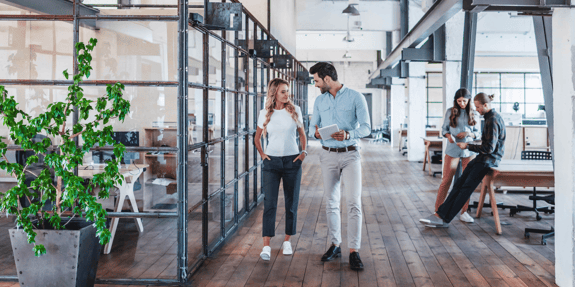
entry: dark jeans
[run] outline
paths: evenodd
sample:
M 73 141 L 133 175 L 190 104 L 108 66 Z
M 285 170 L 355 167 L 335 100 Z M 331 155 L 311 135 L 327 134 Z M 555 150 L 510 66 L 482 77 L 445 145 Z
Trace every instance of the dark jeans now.
M 469 199 L 476 188 L 491 169 L 488 163 L 482 162 L 475 158 L 467 166 L 460 177 L 455 183 L 445 202 L 438 208 L 437 214 L 447 223 L 448 223 L 458 214 Z
M 283 184 L 286 214 L 285 235 L 293 235 L 296 233 L 297 217 L 297 213 L 302 172 L 302 162 L 298 159 L 294 164 L 293 160 L 299 155 L 293 155 L 291 156 L 285 156 L 281 157 L 269 156 L 270 160 L 264 160 L 262 171 L 263 171 L 264 212 L 263 215 L 263 225 L 262 232 L 264 237 L 271 237 L 275 236 L 275 226 L 277 206 L 280 181 L 283 179 Z

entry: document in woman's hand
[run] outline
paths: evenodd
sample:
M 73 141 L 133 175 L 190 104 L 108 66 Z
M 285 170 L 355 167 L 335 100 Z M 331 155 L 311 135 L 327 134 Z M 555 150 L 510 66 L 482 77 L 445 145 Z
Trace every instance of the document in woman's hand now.
M 320 134 L 322 139 L 325 140 L 332 139 L 331 135 L 334 133 L 339 131 L 337 124 L 335 124 L 328 126 L 317 129 Z

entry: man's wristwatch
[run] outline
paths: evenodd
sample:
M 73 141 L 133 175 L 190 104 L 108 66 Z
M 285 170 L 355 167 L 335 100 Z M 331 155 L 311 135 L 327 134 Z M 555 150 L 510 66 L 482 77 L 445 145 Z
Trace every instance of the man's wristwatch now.
M 349 140 L 350 138 L 350 133 L 346 131 L 345 130 L 346 135 L 345 136 L 345 140 Z
M 305 154 L 307 157 L 308 153 L 306 150 L 302 150 L 300 154 L 302 153 L 306 153 Z

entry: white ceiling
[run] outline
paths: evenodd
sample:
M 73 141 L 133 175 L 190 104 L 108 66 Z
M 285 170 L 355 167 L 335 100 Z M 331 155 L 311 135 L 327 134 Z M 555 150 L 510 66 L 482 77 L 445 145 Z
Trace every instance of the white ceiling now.
M 343 31 L 347 30 L 347 15 L 341 12 L 348 6 L 348 2 L 344 1 L 303 0 L 296 0 L 297 26 L 297 31 L 303 30 L 308 31 L 314 30 L 325 31 Z M 399 2 L 395 1 L 360 1 L 356 7 L 360 12 L 360 16 L 352 16 L 352 20 L 362 22 L 362 27 L 364 31 L 390 31 L 399 29 Z
M 336 51 L 321 57 L 322 59 L 329 55 L 340 61 L 346 50 L 366 51 L 368 55 L 373 55 L 376 50 L 385 50 L 386 31 L 397 31 L 399 27 L 399 1 L 362 1 L 354 0 L 361 15 L 357 17 L 351 17 L 352 21 L 361 21 L 361 29 L 352 29 L 352 36 L 355 41 L 350 43 L 343 41 L 347 28 L 347 16 L 341 13 L 348 5 L 348 1 L 328 0 L 296 0 L 297 26 L 297 53 L 311 57 L 322 54 L 312 52 L 313 50 L 326 51 Z M 506 12 L 485 12 L 479 14 L 477 29 L 476 55 L 480 57 L 493 56 L 497 57 L 506 56 L 536 56 L 536 49 L 532 21 L 532 17 L 511 15 Z M 420 9 L 423 2 L 427 8 L 426 0 L 410 0 L 410 9 Z M 360 57 L 356 60 L 352 57 L 348 61 L 360 61 Z M 415 11 L 417 15 L 423 12 Z

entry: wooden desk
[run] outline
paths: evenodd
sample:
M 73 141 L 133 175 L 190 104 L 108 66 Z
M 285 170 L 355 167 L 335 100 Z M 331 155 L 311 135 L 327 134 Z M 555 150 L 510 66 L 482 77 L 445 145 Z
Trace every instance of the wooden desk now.
M 399 130 L 398 140 L 398 144 L 399 150 L 400 152 L 402 150 L 401 143 L 403 138 L 406 137 L 407 137 L 407 129 L 403 129 Z M 426 129 L 426 137 L 439 137 L 441 134 L 441 130 L 437 129 Z
M 433 175 L 433 173 L 431 169 L 431 164 L 430 151 L 440 151 L 442 150 L 443 138 L 433 137 L 425 137 L 421 138 L 423 139 L 425 146 L 425 153 L 423 161 L 423 171 L 425 171 L 426 164 L 428 163 L 428 171 L 429 175 Z
M 489 193 L 490 201 L 495 223 L 496 231 L 497 234 L 502 234 L 502 230 L 501 226 L 495 197 L 494 186 L 511 186 L 534 187 L 554 187 L 554 174 L 552 161 L 548 160 L 502 160 L 499 167 L 492 169 L 484 179 L 482 183 L 480 197 L 477 209 L 476 218 L 480 217 L 486 194 Z
M 441 135 L 441 130 L 437 129 L 426 129 L 426 137 L 440 137 Z
M 119 191 L 119 197 L 115 204 L 114 212 L 121 212 L 122 208 L 127 197 L 128 197 L 133 212 L 139 212 L 133 190 L 134 184 L 142 173 L 144 168 L 148 168 L 150 165 L 141 164 L 136 165 L 121 165 L 120 172 L 124 177 L 124 181 L 121 185 L 117 187 Z M 91 178 L 96 174 L 103 172 L 105 165 L 92 165 L 90 166 L 82 166 L 78 168 L 78 175 L 85 178 Z M 104 254 L 110 254 L 118 224 L 120 218 L 116 218 L 112 218 L 110 227 L 111 237 L 109 241 L 104 248 Z M 140 234 L 144 231 L 141 218 L 134 218 L 137 227 Z

